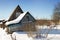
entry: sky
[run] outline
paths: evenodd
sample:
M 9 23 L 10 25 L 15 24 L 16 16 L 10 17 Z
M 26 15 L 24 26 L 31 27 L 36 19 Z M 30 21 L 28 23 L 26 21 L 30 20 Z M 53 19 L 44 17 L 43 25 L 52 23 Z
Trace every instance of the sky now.
M 59 1 L 60 3 L 60 0 L 0 0 L 0 19 L 8 19 L 12 12 L 13 12 L 17 5 L 20 5 L 21 8 L 24 12 L 29 11 L 32 16 L 36 19 L 51 19 L 54 11 L 55 6 Z

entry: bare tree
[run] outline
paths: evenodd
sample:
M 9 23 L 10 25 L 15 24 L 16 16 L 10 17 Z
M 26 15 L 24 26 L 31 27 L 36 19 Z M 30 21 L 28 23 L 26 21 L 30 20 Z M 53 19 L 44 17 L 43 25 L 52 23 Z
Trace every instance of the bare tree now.
M 55 7 L 53 15 L 53 20 L 60 20 L 60 1 Z

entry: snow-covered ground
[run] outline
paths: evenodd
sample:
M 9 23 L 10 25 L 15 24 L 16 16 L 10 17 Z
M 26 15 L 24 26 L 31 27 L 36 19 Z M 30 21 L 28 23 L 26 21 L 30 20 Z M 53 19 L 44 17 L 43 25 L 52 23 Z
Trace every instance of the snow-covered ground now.
M 33 40 L 33 38 L 32 37 L 28 37 L 27 33 L 23 32 L 15 32 L 12 34 L 7 34 L 6 29 L 5 27 L 5 29 L 1 28 L 0 29 L 0 40 Z
M 54 26 L 54 25 L 49 26 L 43 25 L 45 26 L 39 26 L 38 24 L 37 28 L 37 32 L 45 34 L 47 31 L 49 35 L 50 34 L 60 34 L 60 25 L 58 25 Z
M 32 37 L 28 37 L 27 33 L 23 32 L 14 32 L 12 35 L 13 39 L 20 40 L 33 40 L 33 38 Z
M 9 35 L 11 34 L 6 34 L 8 33 L 4 31 L 6 31 L 6 29 L 0 28 L 0 40 L 12 40 L 11 36 Z
M 57 26 L 53 25 L 47 26 L 45 25 L 41 26 L 37 25 L 38 28 L 36 29 L 38 29 L 37 32 L 38 33 L 42 34 L 43 36 L 45 33 L 45 37 L 47 34 L 47 37 L 46 38 L 34 39 L 37 40 L 60 40 L 60 25 L 55 25 Z
M 60 34 L 55 34 L 57 35 L 52 34 L 48 34 L 48 37 L 46 38 L 34 39 L 35 40 L 60 40 Z
M 28 36 L 28 33 L 26 32 L 14 32 L 11 34 L 7 34 L 6 29 L 5 27 L 5 29 L 1 28 L 0 29 L 0 40 L 60 40 L 60 25 L 57 25 L 56 27 L 49 29 L 49 26 L 47 29 L 47 26 L 44 26 L 44 28 L 40 28 L 37 30 L 37 34 L 41 33 L 42 34 L 39 38 L 36 34 L 34 37 L 32 37 Z M 44 33 L 46 35 L 46 32 L 49 32 L 47 34 L 49 35 L 45 36 L 43 36 Z M 42 26 L 41 25 L 41 27 L 42 27 Z

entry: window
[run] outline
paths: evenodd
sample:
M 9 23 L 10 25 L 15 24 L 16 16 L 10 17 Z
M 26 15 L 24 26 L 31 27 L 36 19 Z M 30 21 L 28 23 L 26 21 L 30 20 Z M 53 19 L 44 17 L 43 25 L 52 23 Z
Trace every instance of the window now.
M 17 18 L 20 14 L 20 12 L 17 12 L 16 15 Z
M 26 16 L 27 20 L 28 22 L 29 20 L 29 16 Z

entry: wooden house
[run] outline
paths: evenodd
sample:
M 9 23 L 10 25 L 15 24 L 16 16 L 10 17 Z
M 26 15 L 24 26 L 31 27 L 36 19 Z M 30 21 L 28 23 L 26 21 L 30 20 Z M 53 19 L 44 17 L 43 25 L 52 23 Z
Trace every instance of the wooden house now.
M 7 22 L 5 24 L 9 31 L 8 32 L 20 31 L 24 32 L 23 31 L 27 32 L 32 31 L 36 31 L 35 24 L 35 18 L 28 12 L 23 12 L 19 5 L 18 5 L 14 11 L 11 15 Z
M 23 11 L 20 7 L 19 5 L 18 5 L 10 16 L 8 20 L 6 21 L 2 20 L 1 22 L 0 20 L 0 23 L 2 22 L 2 24 L 0 24 L 0 26 L 1 27 L 5 28 L 6 26 L 8 30 L 7 31 L 9 32 L 20 31 L 24 32 L 22 31 L 27 32 L 32 31 L 36 31 L 35 25 L 48 25 L 48 26 L 52 24 L 60 24 L 60 20 L 40 20 L 42 19 L 36 20 L 38 19 L 34 20 L 36 19 L 28 12 L 23 12 Z

